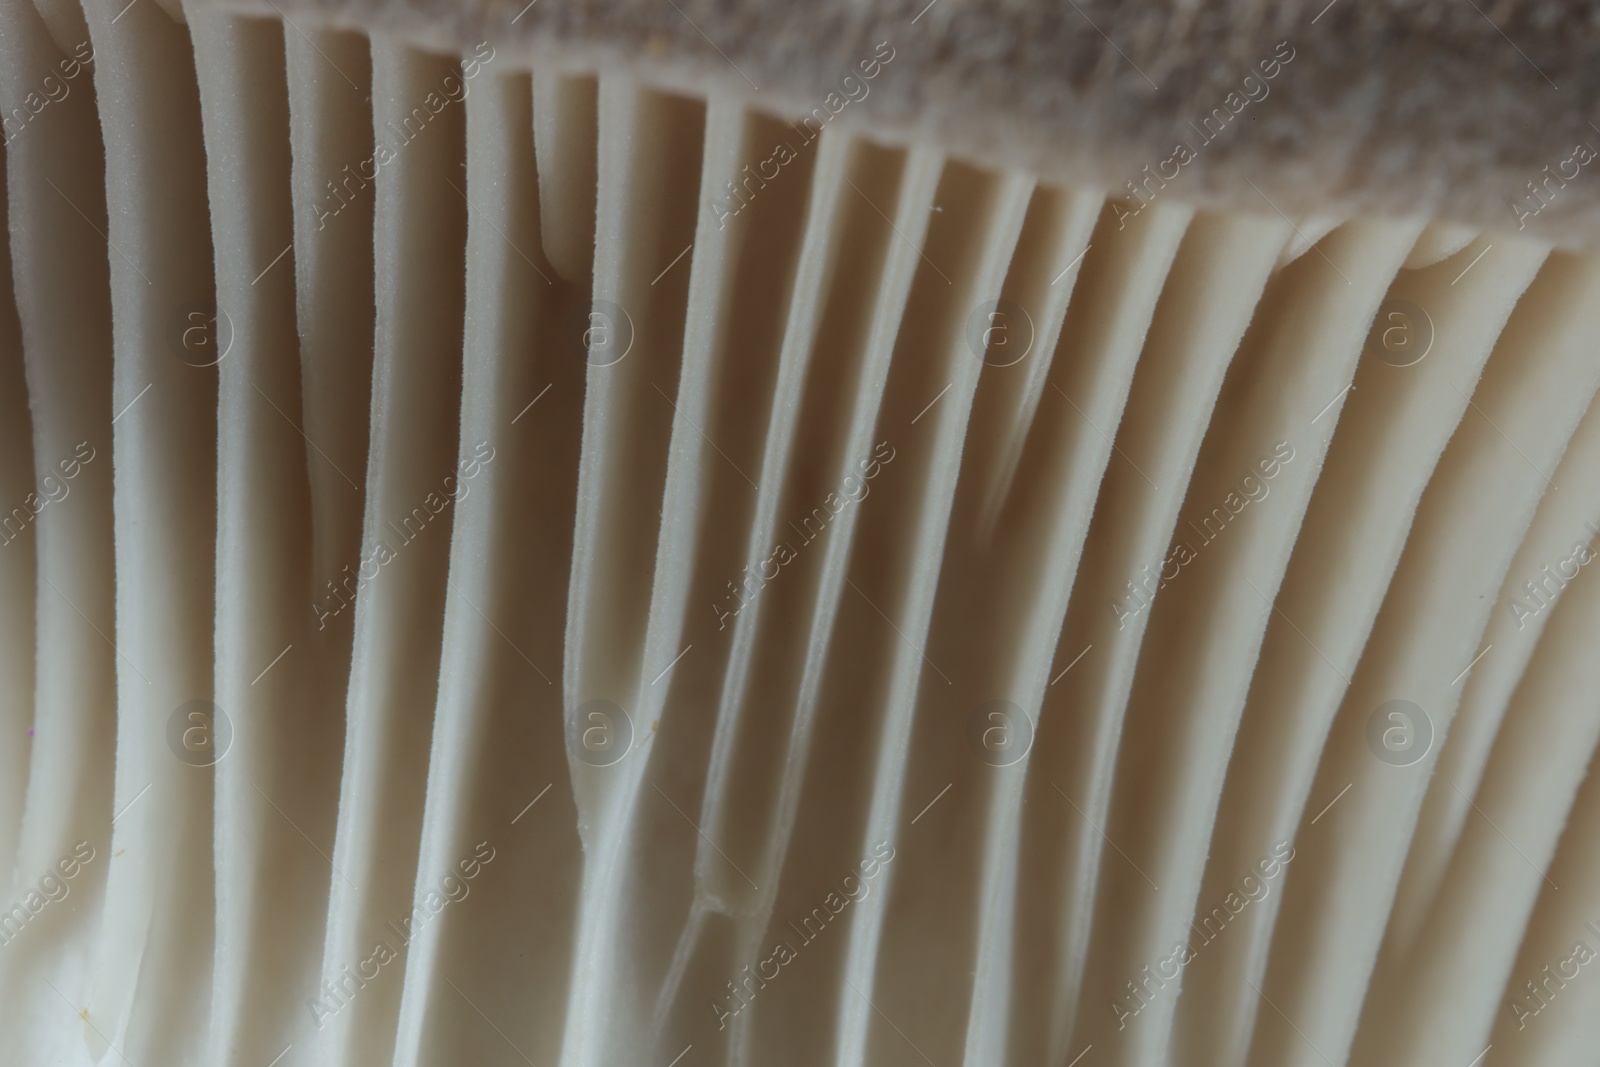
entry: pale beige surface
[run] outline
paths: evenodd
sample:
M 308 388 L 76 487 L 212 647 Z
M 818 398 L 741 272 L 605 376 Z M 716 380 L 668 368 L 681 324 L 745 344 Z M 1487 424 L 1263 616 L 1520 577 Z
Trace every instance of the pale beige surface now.
M 851 104 L 813 140 L 715 77 L 709 95 L 661 92 L 676 38 L 629 71 L 584 72 L 577 44 L 530 67 L 517 29 L 452 56 L 390 36 L 141 0 L 120 10 L 0 0 L 0 100 L 8 125 L 0 325 L 0 909 L 0 1064 L 391 1065 L 1166 1065 L 1569 1064 L 1592 1044 L 1600 975 L 1562 968 L 1580 941 L 1598 950 L 1594 704 L 1600 273 L 1593 259 L 1468 225 L 1362 212 L 1336 197 L 1299 212 L 1213 209 L 1175 184 L 1149 204 L 1107 198 L 1103 177 L 1033 171 L 894 130 L 891 116 Z M 1214 73 L 1300 11 L 1248 8 L 1204 68 Z M 1325 189 L 1296 177 L 1315 151 L 1258 157 L 1261 190 Z M 579 36 L 600 10 L 539 2 L 519 25 Z M 910 100 L 887 79 L 929 69 L 909 43 L 873 79 L 872 108 Z M 952 33 L 983 12 L 941 0 L 905 32 Z M 850 8 L 831 23 L 837 50 L 891 14 Z M 1201 8 L 1160 31 L 1206 43 L 1222 32 Z M 55 37 L 82 29 L 93 53 L 70 78 Z M 1136 106 L 1108 58 L 1084 85 Z M 1101 27 L 1153 48 L 1139 13 Z M 1374 18 L 1342 0 L 1316 32 Z M 1395 699 L 1421 706 L 1408 735 L 1383 715 Z M 1488 12 L 1533 34 L 1542 8 Z M 660 13 L 615 35 L 621 57 Z M 1467 32 L 1446 12 L 1428 41 Z

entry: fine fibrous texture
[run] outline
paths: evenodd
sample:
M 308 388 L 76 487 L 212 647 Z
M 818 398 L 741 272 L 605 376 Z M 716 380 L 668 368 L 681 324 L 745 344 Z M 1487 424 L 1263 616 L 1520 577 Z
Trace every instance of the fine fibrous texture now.
M 207 0 L 239 10 L 328 21 L 398 34 L 422 45 L 462 52 L 486 38 L 507 54 L 551 68 L 621 67 L 678 91 L 733 93 L 794 117 L 824 107 L 846 124 L 901 143 L 924 140 L 980 165 L 1019 167 L 1051 179 L 1106 189 L 1118 197 L 1156 175 L 1186 201 L 1203 206 L 1343 218 L 1362 212 L 1446 219 L 1478 227 L 1529 232 L 1561 246 L 1600 252 L 1600 185 L 1577 145 L 1600 146 L 1600 7 L 1557 0 L 1065 0 L 814 0 L 798 4 L 710 0 Z M 845 81 L 880 42 L 895 50 L 892 73 L 856 94 Z
M 0 0 L 0 178 L 7 218 L 0 281 L 0 1067 L 617 1067 L 1412 1067 L 1570 1067 L 1600 1048 L 1600 775 L 1589 773 L 1600 732 L 1600 404 L 1600 205 L 1585 120 L 1595 39 L 1578 8 L 1533 4 L 911 5 L 444 5 Z M 1192 116 L 1187 155 L 1159 145 Z

